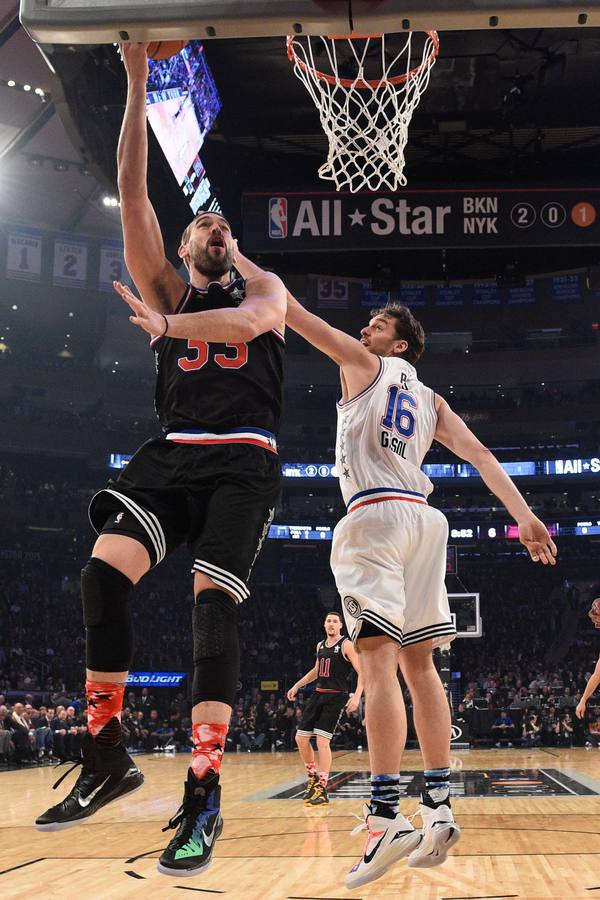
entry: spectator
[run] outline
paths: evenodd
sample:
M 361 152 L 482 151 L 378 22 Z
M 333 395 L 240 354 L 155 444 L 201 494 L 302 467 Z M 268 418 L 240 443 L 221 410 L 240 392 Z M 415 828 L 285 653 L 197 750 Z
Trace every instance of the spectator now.
M 596 716 L 595 718 L 590 720 L 588 724 L 588 728 L 585 734 L 585 747 L 589 749 L 592 747 L 600 748 L 600 716 Z
M 571 714 L 567 709 L 560 719 L 560 722 L 558 734 L 558 745 L 565 747 L 572 747 L 574 730 L 573 723 L 573 719 Z
M 23 764 L 33 762 L 33 757 L 30 736 L 30 724 L 25 717 L 25 709 L 23 703 L 16 703 L 6 719 L 6 725 L 11 732 L 11 739 L 15 749 L 17 764 Z
M 35 742 L 38 758 L 51 757 L 53 752 L 53 733 L 50 724 L 47 707 L 42 705 L 38 711 L 34 710 L 31 719 L 31 726 L 35 732 Z
M 261 750 L 265 742 L 266 736 L 265 734 L 257 731 L 256 720 L 254 716 L 250 716 L 246 719 L 242 720 L 240 735 L 240 742 L 242 750 L 249 752 Z
M 14 747 L 11 740 L 11 732 L 7 725 L 8 711 L 7 707 L 4 705 L 0 705 L 0 761 L 4 764 L 8 764 L 10 754 Z
M 508 747 L 512 747 L 513 743 L 515 728 L 513 719 L 507 711 L 502 710 L 499 716 L 496 717 L 492 726 L 492 732 L 496 741 L 495 746 L 499 747 L 505 742 Z

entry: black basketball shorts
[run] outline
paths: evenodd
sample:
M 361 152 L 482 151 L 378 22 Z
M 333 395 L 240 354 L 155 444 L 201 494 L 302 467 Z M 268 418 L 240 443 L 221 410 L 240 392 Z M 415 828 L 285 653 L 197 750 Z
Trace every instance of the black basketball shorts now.
M 344 692 L 321 692 L 316 690 L 306 705 L 297 730 L 297 735 L 306 736 L 318 735 L 331 740 L 336 729 L 349 696 Z
M 240 602 L 249 597 L 248 581 L 255 561 L 268 532 L 281 489 L 280 462 L 276 454 L 250 444 L 186 444 L 155 437 L 142 445 L 119 476 L 93 497 L 89 510 L 91 524 L 97 533 L 114 533 L 134 537 L 146 547 L 153 567 L 185 542 L 195 558 L 192 571 L 203 572 Z

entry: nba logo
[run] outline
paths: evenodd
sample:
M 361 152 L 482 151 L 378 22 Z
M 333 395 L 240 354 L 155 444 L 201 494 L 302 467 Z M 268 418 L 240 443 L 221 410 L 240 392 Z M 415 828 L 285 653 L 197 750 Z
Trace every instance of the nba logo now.
M 287 237 L 287 199 L 282 197 L 270 198 L 269 205 L 269 236 L 273 239 L 282 239 Z

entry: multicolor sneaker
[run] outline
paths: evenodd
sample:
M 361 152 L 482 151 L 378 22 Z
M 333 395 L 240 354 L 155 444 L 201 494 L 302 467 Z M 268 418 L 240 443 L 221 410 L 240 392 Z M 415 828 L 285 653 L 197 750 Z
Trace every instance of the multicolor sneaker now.
M 315 788 L 318 783 L 318 777 L 315 773 L 315 775 L 310 775 L 308 779 L 303 799 L 306 804 L 311 798 Z
M 423 839 L 419 845 L 409 856 L 408 866 L 419 868 L 427 868 L 439 866 L 446 860 L 449 849 L 457 843 L 461 835 L 459 826 L 455 823 L 451 809 L 449 797 L 439 802 L 434 802 L 428 794 L 421 794 L 420 814 L 423 822 L 422 835 Z
M 144 782 L 144 776 L 135 765 L 122 744 L 114 748 L 99 747 L 89 733 L 82 738 L 82 757 L 53 785 L 53 789 L 57 789 L 66 776 L 78 766 L 84 766 L 73 788 L 62 802 L 50 808 L 35 820 L 35 824 L 38 831 L 54 831 L 78 825 L 105 805 L 141 787 Z
M 218 774 L 210 770 L 202 779 L 198 779 L 190 767 L 184 787 L 184 798 L 179 810 L 162 831 L 177 828 L 177 832 L 161 855 L 157 865 L 158 872 L 162 874 L 181 877 L 192 876 L 206 869 L 210 864 L 215 843 L 223 828 L 223 821 L 220 811 L 220 791 Z
M 329 804 L 329 800 L 327 790 L 328 789 L 317 781 L 310 797 L 306 802 L 306 805 L 311 807 L 325 805 Z
M 421 835 L 414 828 L 406 817 L 400 813 L 384 810 L 379 805 L 376 815 L 371 804 L 366 804 L 363 809 L 364 822 L 353 830 L 352 835 L 367 828 L 368 835 L 362 859 L 346 875 L 346 887 L 350 889 L 357 888 L 382 876 L 394 863 L 410 854 L 421 841 Z

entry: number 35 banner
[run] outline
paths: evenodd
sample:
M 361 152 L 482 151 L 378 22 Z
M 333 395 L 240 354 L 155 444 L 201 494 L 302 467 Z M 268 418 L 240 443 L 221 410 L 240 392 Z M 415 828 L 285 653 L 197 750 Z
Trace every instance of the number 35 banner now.
M 86 244 L 62 238 L 56 238 L 54 247 L 53 285 L 81 288 L 86 287 L 87 269 L 87 259 L 88 249 Z

